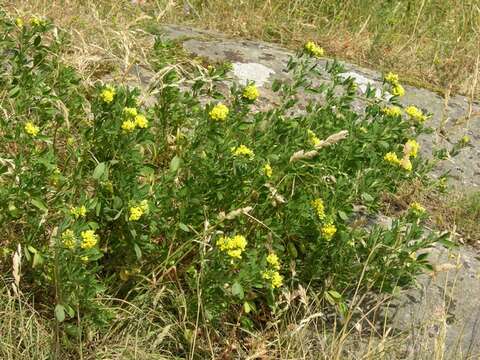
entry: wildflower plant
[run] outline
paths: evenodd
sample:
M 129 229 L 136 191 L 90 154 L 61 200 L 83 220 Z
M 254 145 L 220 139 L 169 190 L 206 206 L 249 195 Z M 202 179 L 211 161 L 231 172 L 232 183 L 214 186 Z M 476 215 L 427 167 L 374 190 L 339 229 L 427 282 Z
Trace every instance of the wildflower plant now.
M 84 84 L 74 70 L 58 60 L 68 38 L 46 21 L 16 21 L 2 14 L 0 51 L 6 55 L 0 76 L 0 86 L 11 98 L 0 103 L 6 115 L 0 118 L 0 228 L 6 235 L 8 250 L 13 251 L 20 240 L 25 248 L 32 291 L 44 299 L 50 299 L 58 322 L 75 328 L 78 318 L 91 325 L 103 325 L 112 316 L 100 300 L 100 294 L 130 294 L 137 291 L 133 279 L 159 273 L 165 286 L 180 286 L 189 299 L 186 312 L 195 317 L 201 307 L 206 321 L 219 322 L 232 316 L 232 309 L 242 309 L 243 321 L 252 326 L 277 308 L 276 300 L 283 288 L 304 284 L 321 294 L 342 293 L 341 299 L 348 299 L 358 286 L 379 291 L 392 291 L 398 286 L 408 286 L 427 261 L 409 256 L 430 246 L 436 239 L 435 235 L 422 236 L 421 218 L 410 215 L 419 212 L 419 206 L 395 222 L 390 229 L 354 227 L 355 205 L 362 205 L 374 213 L 380 206 L 381 194 L 395 191 L 400 183 L 424 176 L 424 165 L 416 138 L 425 128 L 415 112 L 403 110 L 394 97 L 388 101 L 376 98 L 374 89 L 367 89 L 365 113 L 354 110 L 356 87 L 353 79 L 342 77 L 343 67 L 333 60 L 321 69 L 316 62 L 324 51 L 312 42 L 286 65 L 293 79 L 273 82 L 272 89 L 280 100 L 275 109 L 251 111 L 260 91 L 251 82 L 245 87 L 233 83 L 226 93 L 216 88 L 225 78 L 226 66 L 199 70 L 187 83 L 172 69 L 164 73 L 154 105 L 147 107 L 139 102 L 139 90 L 117 84 Z M 302 113 L 295 105 L 302 94 L 319 94 L 323 102 L 311 98 Z M 388 86 L 400 86 L 395 75 L 385 79 Z M 317 76 L 330 77 L 330 84 L 313 81 Z M 178 83 L 189 85 L 182 91 Z

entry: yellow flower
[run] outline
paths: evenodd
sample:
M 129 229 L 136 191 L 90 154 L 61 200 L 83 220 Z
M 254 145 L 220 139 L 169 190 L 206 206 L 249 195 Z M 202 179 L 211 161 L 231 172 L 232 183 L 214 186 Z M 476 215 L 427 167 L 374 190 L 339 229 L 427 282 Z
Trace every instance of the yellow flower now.
M 15 19 L 15 23 L 17 27 L 22 28 L 23 28 L 24 24 L 24 22 L 22 18 L 18 17 Z
M 325 217 L 325 209 L 323 200 L 319 198 L 316 199 L 312 201 L 312 205 L 314 208 L 317 214 L 317 215 L 320 219 L 324 219 Z
M 212 109 L 209 113 L 209 115 L 213 120 L 220 121 L 224 121 L 227 117 L 229 113 L 229 111 L 228 107 L 221 103 L 220 103 L 215 106 Z
M 76 245 L 76 239 L 75 235 L 73 231 L 69 229 L 66 229 L 62 234 L 61 239 L 62 237 L 62 242 L 66 248 L 70 249 L 74 249 Z
M 273 267 L 271 268 L 275 268 L 273 269 L 279 270 L 280 268 L 280 263 L 279 259 L 277 255 L 273 253 L 272 253 L 268 255 L 266 259 L 267 263 Z
M 399 83 L 399 78 L 398 74 L 397 74 L 390 72 L 385 75 L 384 80 L 388 83 L 395 85 Z
M 263 166 L 262 170 L 264 174 L 267 178 L 271 178 L 273 174 L 273 171 L 271 165 L 268 163 Z
M 36 17 L 32 17 L 30 20 L 30 24 L 33 26 L 38 26 L 42 24 L 40 23 L 42 23 L 40 19 Z
M 308 41 L 305 45 L 305 50 L 311 55 L 318 58 L 322 57 L 324 54 L 324 49 L 318 46 L 313 42 L 312 41 Z
M 92 248 L 97 244 L 98 240 L 98 236 L 97 233 L 96 235 L 94 230 L 86 230 L 81 233 L 82 241 L 81 245 L 80 245 L 82 249 L 88 249 Z
M 135 206 L 130 208 L 130 212 L 129 221 L 138 221 L 144 213 L 144 209 L 140 206 Z
M 89 261 L 89 260 L 88 256 L 84 255 L 85 256 L 81 256 L 80 259 L 81 261 L 85 263 Z
M 134 121 L 130 120 L 124 120 L 121 126 L 122 130 L 126 133 L 131 132 L 135 129 L 136 125 L 136 124 Z
M 310 142 L 313 146 L 317 146 L 321 141 L 311 129 L 307 130 L 308 136 Z
M 251 101 L 255 101 L 258 97 L 259 96 L 259 92 L 255 85 L 249 85 L 244 88 L 243 95 L 242 93 L 243 98 L 247 99 Z
M 231 148 L 231 150 L 234 156 L 238 157 L 239 156 L 246 156 L 250 158 L 251 160 L 254 156 L 254 152 L 246 146 L 242 144 L 240 146 Z
M 400 161 L 399 165 L 407 171 L 409 172 L 412 171 L 412 164 L 409 158 L 408 157 L 405 157 Z
M 470 141 L 470 137 L 468 135 L 464 135 L 460 140 L 461 143 L 465 145 L 469 143 Z
M 87 210 L 85 206 L 83 205 L 79 207 L 72 207 L 70 210 L 70 212 L 75 218 L 84 217 L 86 216 Z
M 404 148 L 404 154 L 405 156 L 414 157 L 414 158 L 417 157 L 420 146 L 416 141 L 416 140 L 412 139 L 414 140 L 409 140 L 405 143 Z
M 367 128 L 363 127 L 360 127 L 359 130 L 364 133 L 368 133 L 368 132 Z
M 337 231 L 337 229 L 334 224 L 328 223 L 321 228 L 321 232 L 327 241 L 331 240 L 336 233 Z
M 148 126 L 148 121 L 144 115 L 143 115 L 140 114 L 135 116 L 135 125 L 139 127 L 140 128 L 147 128 Z
M 400 161 L 396 153 L 392 152 L 388 152 L 384 157 L 384 160 L 391 164 L 399 165 L 400 163 Z
M 103 101 L 107 103 L 111 103 L 113 100 L 116 93 L 114 88 L 113 88 L 109 86 L 104 89 L 101 92 L 100 96 Z
M 401 97 L 405 95 L 405 90 L 402 85 L 398 84 L 395 84 L 392 89 L 392 94 L 395 96 Z
M 405 110 L 406 114 L 410 116 L 410 118 L 421 123 L 422 123 L 427 120 L 427 116 L 423 114 L 423 112 L 415 106 L 412 105 L 405 108 Z
M 413 213 L 417 215 L 421 215 L 425 213 L 426 211 L 426 210 L 421 204 L 417 202 L 414 202 L 410 204 L 410 209 Z
M 262 278 L 266 280 L 270 280 L 270 281 L 272 288 L 277 288 L 283 285 L 283 276 L 278 273 L 280 272 L 272 270 L 267 270 L 262 273 Z
M 36 137 L 38 134 L 40 130 L 38 126 L 34 125 L 34 123 L 29 121 L 29 122 L 26 123 L 24 127 L 25 132 L 33 137 Z
M 232 237 L 222 237 L 218 239 L 216 243 L 220 250 L 227 253 L 230 257 L 235 258 L 241 259 L 241 254 L 245 249 L 247 245 L 247 241 L 245 237 L 241 235 L 236 235 Z
M 137 109 L 132 107 L 124 107 L 123 111 L 127 116 L 134 117 L 138 115 Z
M 386 114 L 385 115 L 394 117 L 401 116 L 402 114 L 401 109 L 397 106 L 392 106 L 390 107 L 386 107 L 382 109 L 382 113 Z

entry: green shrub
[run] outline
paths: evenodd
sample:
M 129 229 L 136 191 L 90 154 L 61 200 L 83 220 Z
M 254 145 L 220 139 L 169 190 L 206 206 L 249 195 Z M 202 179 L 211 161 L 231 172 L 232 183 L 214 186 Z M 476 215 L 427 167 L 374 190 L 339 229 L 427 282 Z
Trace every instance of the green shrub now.
M 113 315 L 102 306 L 101 296 L 134 297 L 136 282 L 154 273 L 171 288 L 180 287 L 190 300 L 188 312 L 193 320 L 201 307 L 206 322 L 232 318 L 232 310 L 250 327 L 276 309 L 275 303 L 282 289 L 308 285 L 345 313 L 355 288 L 391 292 L 398 286 L 408 286 L 426 263 L 425 254 L 416 255 L 435 241 L 435 235 L 424 236 L 418 209 L 393 222 L 391 228 L 356 226 L 360 205 L 373 212 L 379 208 L 382 194 L 395 191 L 399 183 L 425 177 L 425 165 L 413 140 L 425 130 L 423 113 L 410 108 L 405 115 L 393 96 L 388 102 L 375 97 L 375 89 L 368 89 L 362 98 L 366 111 L 355 110 L 352 103 L 359 98 L 354 80 L 342 77 L 342 65 L 330 60 L 323 71 L 308 50 L 291 59 L 286 69 L 292 74 L 292 81 L 277 81 L 271 86 L 280 99 L 280 105 L 264 111 L 255 110 L 258 92 L 253 83 L 243 87 L 233 82 L 228 90 L 220 91 L 227 67 L 201 69 L 187 82 L 173 69 L 165 72 L 154 107 L 146 107 L 138 102 L 139 90 L 111 84 L 84 85 L 77 73 L 58 59 L 68 44 L 67 36 L 42 19 L 21 25 L 2 14 L 0 51 L 5 59 L 1 67 L 0 228 L 6 235 L 4 258 L 21 244 L 29 265 L 24 267 L 23 286 L 36 295 L 39 303 L 49 304 L 69 334 L 79 334 L 78 324 L 105 324 Z M 384 83 L 384 91 L 402 88 L 391 73 Z M 305 93 L 315 95 L 304 104 L 299 103 Z M 318 80 L 328 75 L 332 82 Z M 181 91 L 179 83 L 190 84 Z

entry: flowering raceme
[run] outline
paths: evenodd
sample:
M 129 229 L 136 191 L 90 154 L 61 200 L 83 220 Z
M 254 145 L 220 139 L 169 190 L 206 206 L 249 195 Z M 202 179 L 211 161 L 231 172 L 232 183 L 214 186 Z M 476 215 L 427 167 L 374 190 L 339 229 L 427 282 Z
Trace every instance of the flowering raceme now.
M 312 130 L 309 129 L 307 132 L 309 141 L 311 144 L 311 145 L 315 147 L 315 146 L 319 145 L 321 141 Z
M 87 230 L 81 232 L 82 241 L 80 245 L 82 249 L 89 249 L 94 247 L 97 243 L 99 239 L 97 233 L 96 235 L 94 230 Z
M 241 145 L 237 147 L 232 147 L 231 150 L 234 156 L 237 157 L 242 156 L 249 157 L 251 160 L 254 156 L 254 152 L 246 146 L 242 144 L 243 145 Z
M 220 103 L 215 106 L 212 109 L 209 113 L 210 118 L 216 121 L 225 121 L 229 113 L 229 111 L 228 107 L 221 103 Z
M 146 200 L 142 200 L 144 201 L 141 201 L 139 206 L 134 206 L 130 207 L 130 212 L 129 221 L 138 221 L 144 214 L 148 213 L 149 209 L 148 203 Z
M 62 234 L 61 239 L 62 237 L 62 242 L 65 247 L 69 249 L 74 249 L 76 245 L 76 239 L 75 235 L 73 231 L 69 229 L 66 229 Z
M 426 121 L 427 120 L 427 116 L 423 114 L 423 112 L 415 106 L 411 105 L 405 108 L 405 113 L 410 116 L 411 119 L 420 123 L 422 123 Z
M 313 208 L 314 208 L 319 219 L 324 219 L 325 217 L 325 209 L 323 200 L 319 198 L 318 198 L 312 201 L 312 203 Z
M 266 260 L 269 265 L 276 270 L 279 270 L 280 268 L 280 262 L 278 256 L 274 253 L 272 253 L 267 256 Z
M 24 127 L 25 132 L 33 137 L 35 137 L 38 135 L 39 131 L 40 130 L 38 126 L 34 125 L 34 123 L 29 121 L 29 122 L 26 123 Z
M 270 164 L 268 163 L 263 166 L 262 170 L 264 174 L 267 178 L 271 178 L 273 174 L 273 170 Z
M 258 97 L 259 96 L 259 92 L 255 85 L 249 85 L 244 88 L 244 90 L 242 96 L 244 98 L 251 101 L 255 101 Z
M 324 54 L 324 49 L 318 46 L 313 42 L 311 41 L 309 41 L 304 45 L 306 52 L 312 56 L 319 58 L 323 56 Z
M 333 237 L 336 234 L 337 230 L 336 226 L 331 223 L 328 223 L 321 227 L 321 232 L 323 236 L 328 241 L 330 241 Z
M 236 235 L 232 237 L 222 237 L 218 239 L 216 243 L 220 250 L 227 253 L 230 257 L 234 258 L 241 259 L 242 252 L 246 249 L 247 241 L 245 237 L 241 235 Z
M 70 213 L 77 219 L 80 217 L 84 217 L 86 216 L 87 210 L 85 206 L 84 205 L 77 207 L 73 207 L 70 209 Z
M 107 86 L 106 88 L 102 90 L 100 94 L 100 98 L 106 103 L 111 103 L 113 100 L 116 93 L 114 88 L 110 86 Z
M 402 115 L 402 113 L 400 107 L 396 106 L 392 106 L 390 107 L 386 107 L 382 109 L 382 113 L 383 113 L 388 116 L 397 117 Z

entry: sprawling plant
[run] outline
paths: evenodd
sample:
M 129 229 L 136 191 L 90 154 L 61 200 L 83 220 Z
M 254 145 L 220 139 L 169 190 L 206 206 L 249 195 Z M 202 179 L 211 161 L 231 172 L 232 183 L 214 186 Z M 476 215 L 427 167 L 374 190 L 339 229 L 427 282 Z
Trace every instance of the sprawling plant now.
M 166 71 L 156 90 L 156 102 L 151 108 L 139 103 L 139 90 L 113 84 L 84 85 L 74 70 L 59 61 L 66 37 L 49 23 L 36 18 L 11 20 L 1 15 L 0 53 L 3 57 L 0 76 L 0 226 L 4 260 L 20 246 L 29 264 L 24 266 L 23 291 L 33 292 L 40 303 L 52 304 L 57 320 L 76 333 L 81 322 L 104 323 L 110 315 L 102 306 L 101 295 L 131 297 L 137 282 L 153 273 L 157 280 L 186 292 L 192 317 L 201 311 L 204 321 L 218 321 L 232 316 L 232 308 L 250 326 L 274 309 L 281 290 L 307 284 L 345 312 L 353 290 L 360 288 L 391 292 L 396 286 L 407 286 L 427 263 L 421 250 L 429 247 L 436 237 L 423 235 L 421 223 L 426 214 L 418 203 L 390 226 L 367 226 L 360 220 L 359 209 L 373 212 L 379 209 L 382 194 L 396 191 L 398 184 L 425 176 L 415 139 L 424 129 L 425 113 L 414 107 L 403 109 L 396 101 L 405 91 L 394 74 L 387 74 L 380 96 L 374 88 L 361 93 L 352 78 L 345 78 L 341 64 L 330 60 L 322 70 L 316 58 L 324 52 L 311 43 L 287 64 L 292 80 L 275 82 L 272 86 L 280 104 L 261 111 L 256 106 L 260 94 L 254 83 L 240 86 L 234 82 L 224 91 L 225 66 L 201 68 L 185 83 L 174 70 Z

